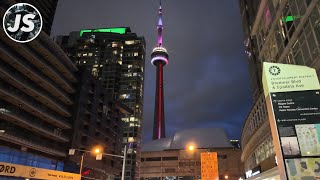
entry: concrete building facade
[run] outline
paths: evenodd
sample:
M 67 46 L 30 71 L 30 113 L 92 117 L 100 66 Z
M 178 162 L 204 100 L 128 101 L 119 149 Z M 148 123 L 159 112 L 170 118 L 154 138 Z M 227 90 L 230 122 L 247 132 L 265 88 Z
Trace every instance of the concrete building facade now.
M 57 0 L 35 1 L 25 1 L 26 2 L 35 5 L 43 15 L 44 24 L 43 29 L 38 37 L 29 43 L 23 44 L 15 42 L 8 38 L 3 30 L 0 31 L 0 127 L 1 131 L 0 136 L 0 161 L 9 163 L 62 171 L 64 167 L 64 160 L 67 156 L 67 148 L 71 140 L 70 136 L 72 128 L 72 106 L 74 103 L 72 95 L 76 90 L 74 84 L 78 81 L 75 75 L 76 67 L 65 54 L 61 48 L 53 42 L 49 35 L 55 11 Z M 0 2 L 0 17 L 2 18 L 6 10 L 12 5 L 21 1 L 8 0 Z
M 140 180 L 188 180 L 201 179 L 201 163 L 200 154 L 207 152 L 217 152 L 218 160 L 218 167 L 219 179 L 237 180 L 241 177 L 243 177 L 243 165 L 240 160 L 241 150 L 237 147 L 232 146 L 223 129 L 213 128 L 207 128 L 205 129 L 189 129 L 176 132 L 173 138 L 164 138 L 152 141 L 143 146 L 141 157 L 140 176 Z M 193 145 L 195 149 L 192 151 L 188 150 L 188 145 Z

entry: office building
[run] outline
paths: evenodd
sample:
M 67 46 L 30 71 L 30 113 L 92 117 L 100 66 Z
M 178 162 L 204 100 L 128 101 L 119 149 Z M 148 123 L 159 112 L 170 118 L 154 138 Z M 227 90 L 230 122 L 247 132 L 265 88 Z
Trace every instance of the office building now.
M 44 26 L 43 30 L 37 38 L 30 42 L 25 44 L 18 43 L 13 41 L 7 37 L 4 31 L 0 31 L 0 77 L 1 81 L 0 90 L 0 127 L 1 131 L 0 136 L 0 161 L 2 162 L 62 171 L 64 167 L 64 160 L 67 156 L 67 146 L 71 141 L 70 136 L 72 125 L 71 121 L 73 100 L 71 95 L 75 92 L 75 88 L 72 84 L 78 82 L 74 72 L 78 70 L 76 67 L 64 53 L 62 49 L 53 42 L 49 36 L 53 17 L 57 1 L 48 0 L 44 2 L 32 1 L 24 1 L 35 5 L 43 15 Z M 1 1 L 0 9 L 3 14 L 7 8 L 8 8 L 17 1 Z
M 320 68 L 320 51 L 319 47 L 320 37 L 320 26 L 319 22 L 320 14 L 320 2 L 316 0 L 303 1 L 299 0 L 257 0 L 253 1 L 249 0 L 240 0 L 240 10 L 244 27 L 245 37 L 246 52 L 248 56 L 253 90 L 253 105 L 246 119 L 243 127 L 241 140 L 242 154 L 241 158 L 244 163 L 246 172 L 251 172 L 249 179 L 268 178 L 280 179 L 279 174 L 276 164 L 272 138 L 264 96 L 262 93 L 261 72 L 263 61 L 270 62 L 303 65 L 308 66 L 316 69 L 319 76 Z
M 140 161 L 140 150 L 141 128 L 143 109 L 144 66 L 145 50 L 145 43 L 144 38 L 138 36 L 127 27 L 122 27 L 118 28 L 85 29 L 78 32 L 73 32 L 68 36 L 58 36 L 56 40 L 78 67 L 86 68 L 90 70 L 93 76 L 101 80 L 102 86 L 109 95 L 114 99 L 125 105 L 134 111 L 133 115 L 122 117 L 123 127 L 123 143 L 128 145 L 128 150 L 126 164 L 126 171 L 125 173 L 126 179 L 137 179 Z
M 228 139 L 224 130 L 219 128 L 197 128 L 193 129 L 188 129 L 176 132 L 173 137 L 157 139 L 145 144 L 142 149 L 141 159 L 140 174 L 141 180 L 196 180 L 201 179 L 201 167 L 201 163 L 205 163 L 201 159 L 201 153 L 210 153 L 217 152 L 217 162 L 212 164 L 214 166 L 218 168 L 218 175 L 219 179 L 238 180 L 241 176 L 243 179 L 243 163 L 240 162 L 241 150 L 233 146 Z M 192 150 L 188 149 L 191 144 L 195 148 Z

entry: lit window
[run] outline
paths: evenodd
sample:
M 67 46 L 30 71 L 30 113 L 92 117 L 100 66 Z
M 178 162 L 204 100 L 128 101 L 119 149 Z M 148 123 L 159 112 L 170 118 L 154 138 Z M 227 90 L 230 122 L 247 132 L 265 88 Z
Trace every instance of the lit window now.
M 119 45 L 116 43 L 112 43 L 112 47 L 117 47 Z
M 3 113 L 1 114 L 5 113 L 9 113 L 10 111 L 4 108 L 0 108 L 0 113 Z
M 129 122 L 129 118 L 122 118 L 122 121 L 125 122 Z
M 92 56 L 93 54 L 94 53 L 89 53 L 88 56 Z
M 134 56 L 138 56 L 140 54 L 138 52 L 134 52 Z
M 128 45 L 130 45 L 136 43 L 132 40 L 133 41 L 125 41 L 125 44 Z
M 134 123 L 130 123 L 130 127 L 135 127 Z
M 93 68 L 92 71 L 92 75 L 96 77 L 98 76 L 98 72 L 97 68 Z
M 87 61 L 83 61 L 84 65 L 86 62 Z
M 83 53 L 83 56 L 87 56 L 87 53 Z
M 119 53 L 115 50 L 113 52 L 113 54 L 117 55 L 115 54 Z
M 128 95 L 126 94 L 122 94 L 121 96 L 120 94 L 120 99 L 126 99 L 124 98 Z
M 132 68 L 132 65 L 128 65 L 128 68 Z
M 122 94 L 121 96 L 120 94 L 120 99 L 129 99 L 130 98 L 130 94 Z
M 121 65 L 122 65 L 122 61 L 120 60 L 117 62 Z
M 132 122 L 136 119 L 134 117 L 130 117 L 130 121 Z
M 133 76 L 137 76 L 137 73 L 133 73 Z
M 128 137 L 128 142 L 134 142 L 134 138 L 132 137 Z

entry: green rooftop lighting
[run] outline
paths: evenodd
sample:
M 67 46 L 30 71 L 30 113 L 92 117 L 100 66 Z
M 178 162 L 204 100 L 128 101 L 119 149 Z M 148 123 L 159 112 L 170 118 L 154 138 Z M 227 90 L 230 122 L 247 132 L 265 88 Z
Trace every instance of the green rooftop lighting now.
M 287 16 L 285 20 L 286 22 L 291 21 L 295 20 L 294 19 L 293 16 Z
M 296 19 L 300 18 L 302 16 L 285 16 L 287 17 L 282 17 L 282 21 L 285 22 L 291 22 L 295 20 Z
M 99 29 L 88 29 L 80 30 L 80 36 L 84 35 L 83 34 L 83 33 L 94 32 L 99 32 L 97 33 L 102 32 L 114 33 L 121 34 L 125 34 L 126 32 L 126 28 L 103 28 Z

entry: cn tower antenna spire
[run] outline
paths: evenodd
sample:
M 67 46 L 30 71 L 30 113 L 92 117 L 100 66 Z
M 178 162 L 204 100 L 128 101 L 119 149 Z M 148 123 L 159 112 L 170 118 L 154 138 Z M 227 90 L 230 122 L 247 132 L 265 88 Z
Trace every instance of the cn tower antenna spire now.
M 158 31 L 158 42 L 157 46 L 160 47 L 162 47 L 162 32 L 163 28 L 162 17 L 162 13 L 161 0 L 160 0 L 159 13 L 159 18 L 157 27 Z
M 153 49 L 153 51 L 151 55 L 151 62 L 156 68 L 156 84 L 155 103 L 154 116 L 153 135 L 152 140 L 164 138 L 166 137 L 165 132 L 165 123 L 164 102 L 163 80 L 163 67 L 167 65 L 168 63 L 169 56 L 167 50 L 163 47 L 161 46 L 163 45 L 162 38 L 162 33 L 163 29 L 161 0 L 159 1 L 161 6 L 159 6 L 157 30 L 158 34 L 157 46 Z

